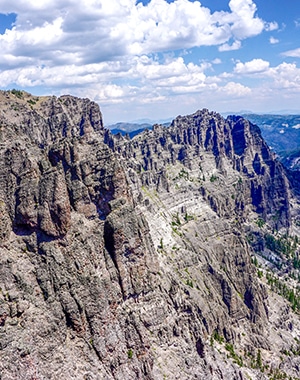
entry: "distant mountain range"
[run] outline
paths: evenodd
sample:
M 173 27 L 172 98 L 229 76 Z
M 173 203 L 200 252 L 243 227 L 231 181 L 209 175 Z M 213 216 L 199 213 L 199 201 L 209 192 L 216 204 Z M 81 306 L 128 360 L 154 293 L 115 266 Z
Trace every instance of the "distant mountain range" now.
M 147 129 L 152 129 L 152 124 L 148 123 L 131 123 L 121 122 L 111 125 L 108 126 L 108 127 L 114 135 L 119 133 L 124 136 L 124 135 L 128 134 L 131 138 L 140 133 L 144 130 Z
M 288 114 L 282 114 L 278 115 L 274 114 L 255 114 L 248 111 L 240 115 L 261 128 L 262 135 L 270 147 L 277 155 L 280 161 L 288 168 L 294 170 L 300 170 L 300 115 Z M 150 120 L 143 120 L 143 122 L 121 122 L 107 126 L 113 134 L 121 133 L 123 135 L 129 134 L 130 139 L 146 129 L 150 130 L 155 123 L 153 120 L 152 125 Z M 171 123 L 167 121 L 158 123 L 168 127 Z
M 117 134 L 119 133 L 124 136 L 128 134 L 130 138 L 132 138 L 146 129 L 147 129 L 151 130 L 155 122 L 151 123 L 150 121 L 148 122 L 141 122 L 143 123 L 135 122 L 131 122 L 133 123 L 127 122 L 121 122 L 107 126 L 107 128 L 109 128 L 113 134 Z M 164 123 L 159 123 L 160 125 L 169 126 L 171 122 L 162 122 Z
M 254 114 L 243 114 L 242 116 L 260 127 L 262 135 L 270 147 L 275 152 L 282 163 L 287 167 L 293 170 L 300 170 L 300 115 L 286 115 Z

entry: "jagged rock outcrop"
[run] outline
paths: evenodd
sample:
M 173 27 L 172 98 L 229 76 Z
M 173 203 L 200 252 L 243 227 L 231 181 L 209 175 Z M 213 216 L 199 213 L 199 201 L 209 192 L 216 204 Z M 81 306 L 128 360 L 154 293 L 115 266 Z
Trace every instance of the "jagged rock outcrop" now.
M 247 207 L 269 220 L 277 213 L 277 228 L 288 226 L 290 218 L 289 211 L 289 185 L 282 166 L 275 158 L 262 138 L 259 128 L 242 118 L 234 116 L 225 120 L 219 115 L 205 109 L 192 115 L 175 119 L 169 128 L 158 126 L 154 127 L 154 131 L 149 131 L 141 137 L 136 138 L 129 142 L 118 144 L 118 142 L 113 144 L 123 157 L 129 160 L 135 171 L 144 171 L 142 178 L 142 185 L 168 186 L 165 179 L 167 165 L 174 165 L 178 162 L 182 163 L 184 167 L 200 175 L 208 175 L 208 179 L 214 180 L 214 171 L 218 172 L 220 176 L 227 177 L 232 173 L 236 176 L 240 174 L 239 181 L 232 193 L 239 195 L 234 201 L 226 200 L 229 207 L 217 207 L 221 199 L 211 198 L 211 202 L 220 215 L 229 209 L 229 213 L 238 208 L 242 214 Z M 232 196 L 223 192 L 222 198 L 227 195 Z M 208 162 L 209 158 L 213 162 Z
M 0 370 L 2 379 L 231 379 L 268 379 L 272 372 L 298 378 L 300 362 L 296 353 L 282 360 L 282 350 L 291 351 L 291 340 L 300 334 L 299 318 L 280 297 L 268 292 L 251 261 L 253 250 L 247 239 L 249 232 L 262 236 L 255 223 L 258 218 L 271 228 L 297 231 L 294 221 L 299 216 L 299 203 L 282 166 L 274 159 L 256 127 L 242 118 L 232 117 L 225 120 L 218 114 L 203 110 L 186 117 L 177 117 L 169 128 L 158 126 L 130 140 L 104 131 L 100 109 L 94 102 L 69 96 L 36 98 L 24 92 L 0 92 L 0 322 Z

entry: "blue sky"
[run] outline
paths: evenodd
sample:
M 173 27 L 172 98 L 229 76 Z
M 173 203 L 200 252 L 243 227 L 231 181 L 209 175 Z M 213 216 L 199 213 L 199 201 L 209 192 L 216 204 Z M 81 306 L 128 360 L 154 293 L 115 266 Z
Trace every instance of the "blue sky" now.
M 45 0 L 41 2 L 34 0 L 0 0 L 0 88 L 5 90 L 14 88 L 23 89 L 36 95 L 56 95 L 69 94 L 92 99 L 99 103 L 106 124 L 147 118 L 155 120 L 175 117 L 179 114 L 189 114 L 203 107 L 219 112 L 238 112 L 242 110 L 257 112 L 280 112 L 284 110 L 300 111 L 300 2 L 296 0 L 204 0 L 200 1 L 184 0 L 109 0 Z

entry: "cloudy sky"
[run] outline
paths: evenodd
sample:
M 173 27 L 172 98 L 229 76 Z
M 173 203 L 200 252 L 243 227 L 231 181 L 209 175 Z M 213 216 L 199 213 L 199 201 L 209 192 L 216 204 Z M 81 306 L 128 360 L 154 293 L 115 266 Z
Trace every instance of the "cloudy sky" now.
M 88 97 L 98 102 L 103 113 L 105 124 L 147 118 L 154 120 L 169 118 L 190 113 L 202 108 L 207 108 L 219 112 L 249 110 L 256 112 L 291 110 L 300 112 L 300 0 L 205 0 L 199 1 L 183 0 L 0 0 L 0 89 L 23 89 L 36 95 L 52 95 L 70 94 L 82 97 Z

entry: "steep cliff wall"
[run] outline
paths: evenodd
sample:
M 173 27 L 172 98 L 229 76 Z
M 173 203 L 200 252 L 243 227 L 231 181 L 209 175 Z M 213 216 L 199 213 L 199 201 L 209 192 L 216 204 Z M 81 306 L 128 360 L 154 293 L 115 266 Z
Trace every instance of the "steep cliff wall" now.
M 264 249 L 264 237 L 268 230 L 289 232 L 299 215 L 299 206 L 281 164 L 277 162 L 262 138 L 258 128 L 242 118 L 230 117 L 226 120 L 216 113 L 203 110 L 192 115 L 175 119 L 169 128 L 154 126 L 153 131 L 147 131 L 129 141 L 120 136 L 113 140 L 107 134 L 106 139 L 111 147 L 119 154 L 128 174 L 128 180 L 137 205 L 148 221 L 151 235 L 157 250 L 165 288 L 172 288 L 172 297 L 181 301 L 175 306 L 178 320 L 184 320 L 183 314 L 186 310 L 186 303 L 191 304 L 191 319 L 197 320 L 198 326 L 192 328 L 192 332 L 199 331 L 202 325 L 201 339 L 217 334 L 239 347 L 239 351 L 254 356 L 263 348 L 265 355 L 274 345 L 275 338 L 270 332 L 270 309 L 268 305 L 267 288 L 258 280 L 256 270 L 251 262 L 252 248 L 248 243 L 249 237 L 253 238 L 253 247 L 259 240 Z M 168 349 L 162 350 L 160 345 L 159 357 L 171 356 Z M 168 363 L 173 365 L 181 354 L 177 352 Z M 211 365 L 213 376 L 220 370 Z M 202 312 L 197 313 L 192 309 L 196 304 Z M 263 223 L 265 229 L 258 228 L 258 220 Z M 186 296 L 183 284 L 188 285 L 188 296 Z M 225 379 L 233 376 L 225 371 Z M 199 337 L 194 335 L 194 341 L 198 341 Z M 276 366 L 273 362 L 267 365 Z M 209 357 L 214 357 L 210 351 Z
M 299 362 L 295 340 L 300 332 L 299 318 L 281 297 L 269 292 L 266 284 L 257 275 L 257 270 L 252 263 L 253 249 L 249 243 L 249 231 L 263 241 L 262 232 L 256 224 L 257 220 L 264 220 L 265 228 L 297 232 L 299 203 L 281 165 L 274 158 L 262 139 L 258 128 L 241 118 L 223 118 L 206 110 L 175 119 L 170 128 L 157 127 L 130 140 L 119 136 L 114 138 L 103 127 L 99 106 L 88 100 L 69 96 L 38 98 L 23 92 L 1 92 L 0 97 L 0 328 L 0 370 L 2 379 L 220 379 L 270 378 L 272 373 L 287 374 L 293 378 L 299 377 Z M 284 350 L 292 353 L 282 358 Z

